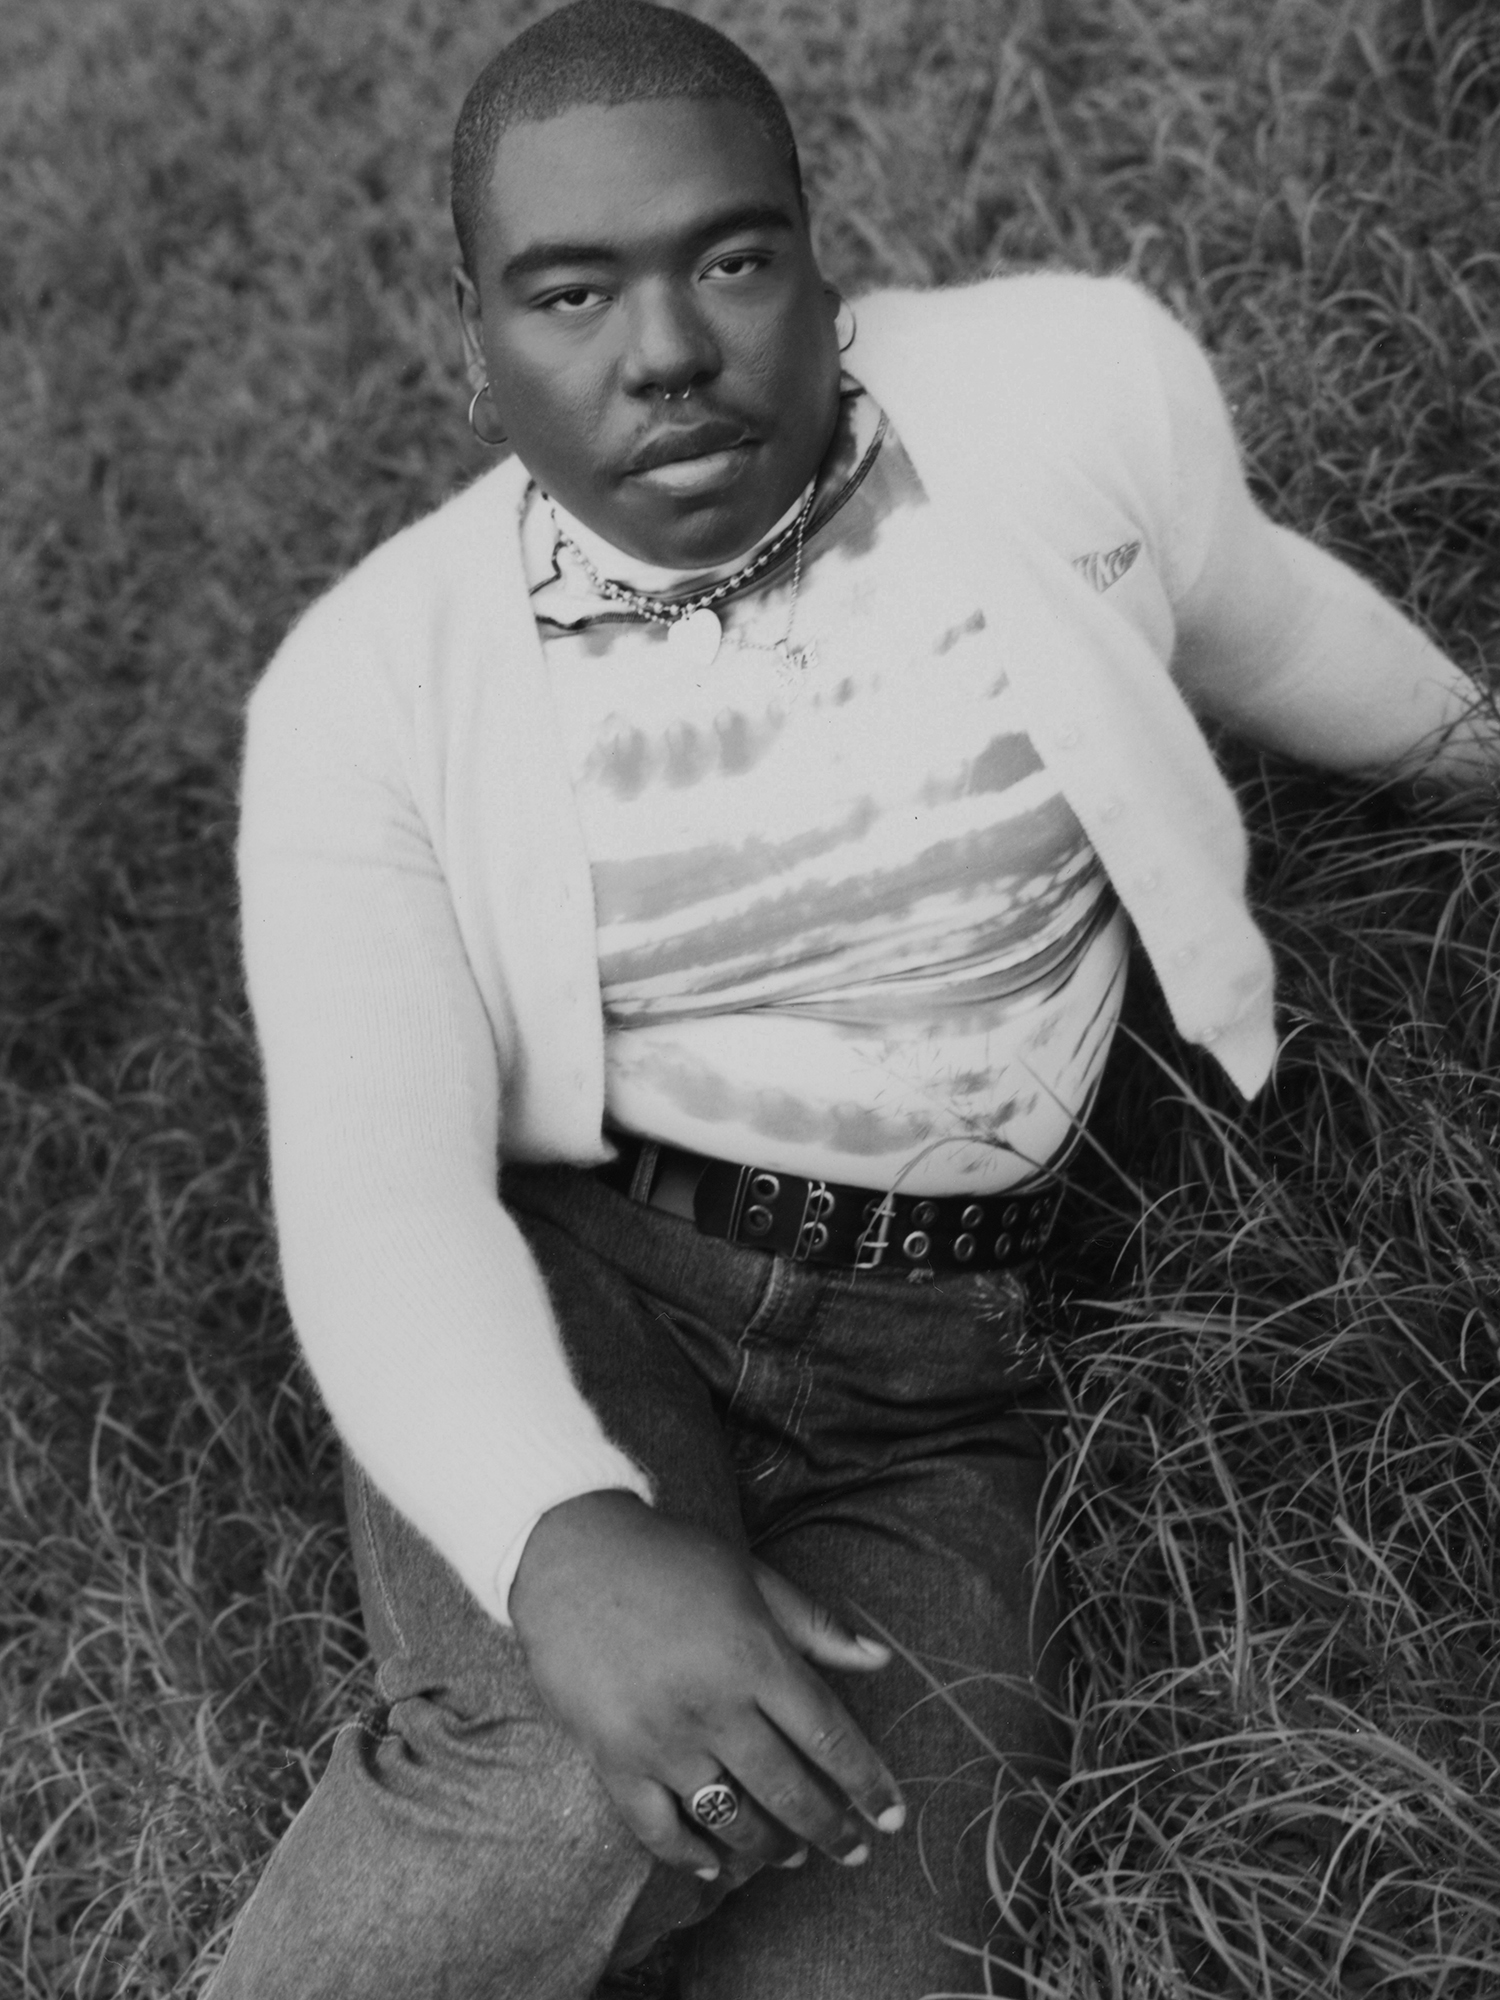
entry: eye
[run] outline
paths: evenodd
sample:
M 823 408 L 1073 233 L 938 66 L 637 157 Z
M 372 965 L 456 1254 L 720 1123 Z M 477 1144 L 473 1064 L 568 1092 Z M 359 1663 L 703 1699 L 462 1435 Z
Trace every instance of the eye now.
M 588 309 L 608 296 L 597 287 L 582 285 L 575 285 L 550 294 L 538 301 L 542 310 L 565 316 L 571 316 Z
M 706 276 L 717 274 L 730 278 L 752 275 L 766 266 L 770 261 L 770 254 L 764 251 L 746 249 L 728 253 L 715 260 L 708 268 Z

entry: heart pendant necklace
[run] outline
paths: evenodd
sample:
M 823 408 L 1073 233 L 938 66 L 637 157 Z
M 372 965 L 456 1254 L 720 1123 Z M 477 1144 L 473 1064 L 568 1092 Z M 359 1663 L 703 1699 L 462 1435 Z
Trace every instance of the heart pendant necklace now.
M 751 561 L 698 597 L 677 600 L 651 596 L 603 575 L 557 520 L 555 506 L 551 514 L 558 545 L 566 547 L 582 567 L 593 588 L 604 598 L 623 604 L 647 620 L 667 626 L 667 644 L 675 660 L 701 671 L 719 655 L 724 627 L 713 606 L 746 585 L 795 537 L 794 569 L 786 632 L 771 650 L 779 661 L 779 677 L 788 685 L 816 661 L 815 646 L 792 648 L 791 637 L 800 593 L 806 529 L 816 490 L 816 480 L 810 484 L 796 518 Z
M 667 635 L 668 644 L 673 656 L 687 666 L 705 668 L 713 662 L 719 650 L 722 638 L 722 626 L 716 613 L 708 606 L 701 606 L 669 624 Z

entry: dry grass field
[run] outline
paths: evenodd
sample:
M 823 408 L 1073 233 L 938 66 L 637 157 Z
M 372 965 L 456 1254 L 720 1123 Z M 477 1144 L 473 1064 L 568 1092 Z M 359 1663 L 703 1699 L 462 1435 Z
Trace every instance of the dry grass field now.
M 331 1437 L 286 1328 L 268 1219 L 256 1064 L 237 972 L 230 858 L 239 703 L 292 615 L 363 552 L 476 471 L 449 305 L 443 157 L 456 106 L 479 61 L 536 7 L 442 0 L 6 0 L 0 11 L 0 1068 L 0 1451 L 0 1993 L 13 2000 L 196 1994 L 235 1910 L 364 1686 Z M 1500 847 L 1493 801 L 1435 807 L 1261 763 L 1227 747 L 1256 836 L 1258 900 L 1282 956 L 1288 1045 L 1275 1090 L 1247 1112 L 1171 1043 L 1144 973 L 1054 1274 L 1051 1319 L 1070 1416 L 1048 1532 L 1074 1603 L 1076 1768 L 1048 1800 L 1052 1897 L 1032 1958 L 1036 2000 L 1492 1999 L 1500 1990 Z M 1052 263 L 1134 273 L 1194 325 L 1217 357 L 1265 504 L 1376 578 L 1473 671 L 1500 657 L 1500 8 L 1471 0 L 701 0 L 784 85 L 801 136 L 829 274 L 848 290 Z

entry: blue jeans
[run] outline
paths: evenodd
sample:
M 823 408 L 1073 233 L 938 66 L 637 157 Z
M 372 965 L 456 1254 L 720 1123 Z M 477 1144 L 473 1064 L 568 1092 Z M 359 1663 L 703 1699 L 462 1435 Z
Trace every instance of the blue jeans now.
M 1056 1683 L 1055 1605 L 1031 1572 L 1050 1377 L 1028 1323 L 1024 1286 L 1010 1272 L 933 1277 L 820 1270 L 700 1235 L 690 1223 L 632 1203 L 576 1168 L 510 1170 L 504 1192 L 548 1280 L 577 1382 L 613 1437 L 654 1475 L 659 1507 L 744 1545 L 864 1629 L 881 1628 L 923 1661 L 952 1700 L 902 1657 L 877 1674 L 828 1677 L 898 1778 L 913 1809 L 902 1834 L 872 1837 L 868 1866 L 842 1870 L 815 1852 L 804 1867 L 706 1883 L 658 1864 L 627 1831 L 595 1775 L 541 1705 L 514 1634 L 486 1616 L 440 1557 L 351 1464 L 346 1491 L 368 1637 L 379 1664 L 380 1710 L 340 1733 L 327 1770 L 242 1914 L 211 2000 L 586 2000 L 608 1969 L 629 1966 L 675 1932 L 682 2000 L 918 2000 L 925 1994 L 1013 1990 L 945 1939 L 978 1946 L 995 1924 L 986 1863 L 1008 1876 L 1035 1832 L 1025 1803 L 1007 1795 L 1005 1769 L 1052 1762 L 1064 1748 L 1045 1700 Z

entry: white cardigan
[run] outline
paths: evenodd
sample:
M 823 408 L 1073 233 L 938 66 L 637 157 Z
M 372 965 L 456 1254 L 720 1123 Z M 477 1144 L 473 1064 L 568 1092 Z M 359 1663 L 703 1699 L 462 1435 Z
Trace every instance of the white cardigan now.
M 538 1273 L 495 1193 L 496 1158 L 602 1160 L 603 1036 L 589 871 L 524 582 L 516 524 L 526 470 L 511 460 L 376 551 L 300 619 L 250 702 L 240 852 L 245 963 L 265 1063 L 275 1201 L 288 1302 L 335 1422 L 372 1477 L 440 1550 L 498 1620 L 529 1528 L 560 1500 L 606 1485 L 650 1493 L 644 1474 L 612 1446 L 570 1379 Z M 1045 276 L 864 300 L 850 366 L 892 418 L 996 634 L 1034 739 L 1108 868 L 1186 1037 L 1209 1046 L 1245 1094 L 1264 1083 L 1274 1055 L 1271 958 L 1244 902 L 1245 840 L 1237 810 L 1171 673 L 1177 607 L 1226 588 L 1240 558 L 1228 523 L 1249 517 L 1226 418 L 1202 353 L 1147 297 L 1122 282 Z M 1294 677 L 1267 669 L 1251 688 L 1198 689 L 1202 705 L 1319 754 L 1304 684 L 1337 684 L 1339 668 L 1302 660 Z M 1142 540 L 1132 591 L 1099 595 L 1072 570 L 1072 556 Z M 1433 722 L 1430 704 L 1367 738 L 1371 754 L 1401 747 Z M 1303 544 L 1305 559 L 1346 580 L 1366 616 L 1373 593 Z M 1383 603 L 1397 653 L 1426 645 Z M 1421 671 L 1454 675 L 1428 647 Z

